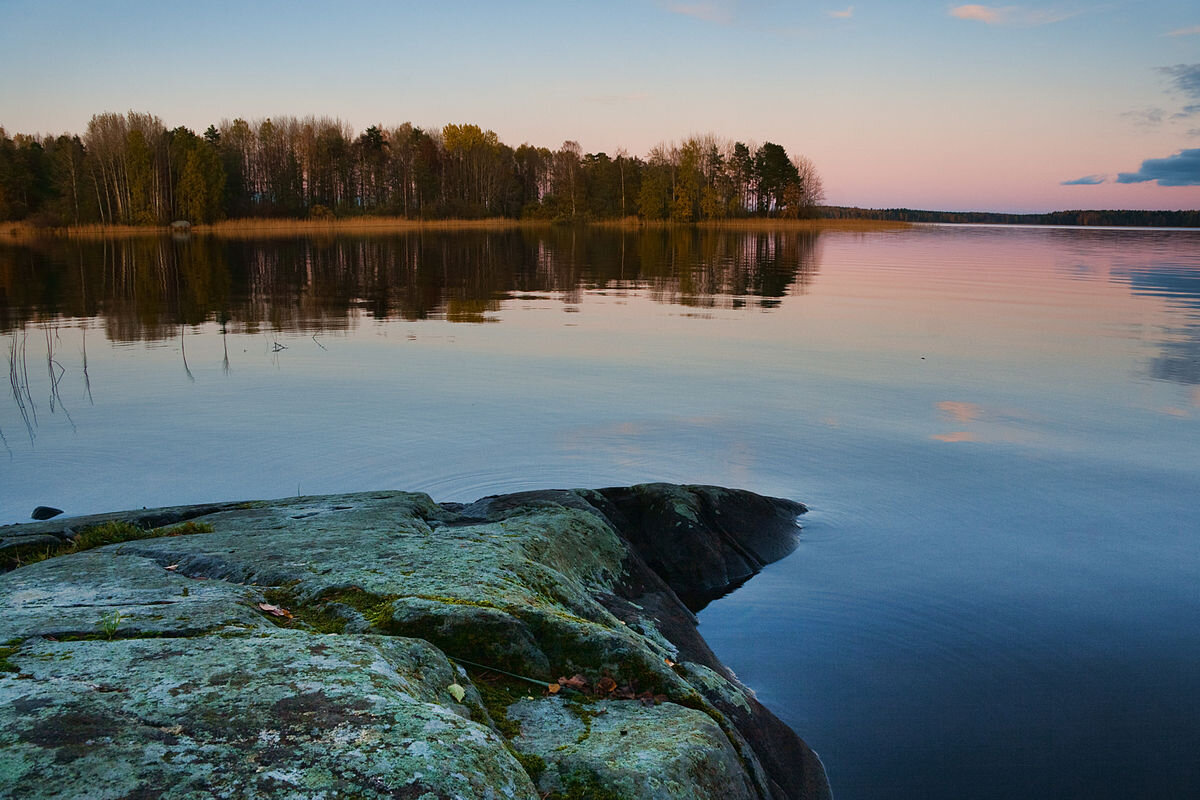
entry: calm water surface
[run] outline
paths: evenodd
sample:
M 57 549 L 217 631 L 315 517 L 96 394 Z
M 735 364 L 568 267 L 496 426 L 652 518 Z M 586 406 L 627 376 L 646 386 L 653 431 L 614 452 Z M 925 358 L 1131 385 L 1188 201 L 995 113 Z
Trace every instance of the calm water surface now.
M 700 614 L 702 631 L 720 656 L 823 755 L 838 798 L 1185 797 L 1200 795 L 1200 593 L 1200 232 L 962 227 L 924 227 L 892 233 L 756 234 L 551 232 L 219 243 L 202 239 L 0 248 L 0 357 L 10 376 L 0 398 L 0 523 L 19 522 L 43 502 L 77 514 L 118 508 L 383 488 L 423 490 L 444 501 L 547 486 L 599 486 L 653 480 L 726 484 L 799 499 L 811 505 L 800 550 Z

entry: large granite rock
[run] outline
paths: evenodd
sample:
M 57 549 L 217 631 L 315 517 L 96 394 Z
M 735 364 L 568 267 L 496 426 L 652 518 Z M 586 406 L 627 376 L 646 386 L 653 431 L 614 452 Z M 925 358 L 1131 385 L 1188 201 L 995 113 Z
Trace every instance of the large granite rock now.
M 728 489 L 657 485 L 613 489 L 533 492 L 485 498 L 471 505 L 437 504 L 423 494 L 383 492 L 132 512 L 0 528 L 0 557 L 12 569 L 0 578 L 0 797 L 236 797 L 565 798 L 828 798 L 824 772 L 814 753 L 723 667 L 698 635 L 693 610 L 794 548 L 802 505 Z

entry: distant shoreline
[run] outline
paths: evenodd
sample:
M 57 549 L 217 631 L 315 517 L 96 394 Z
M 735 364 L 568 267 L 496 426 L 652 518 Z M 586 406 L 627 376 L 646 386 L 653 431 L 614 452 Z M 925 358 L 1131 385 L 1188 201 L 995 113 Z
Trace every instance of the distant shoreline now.
M 992 212 L 956 212 L 923 210 L 903 208 L 883 209 L 868 209 L 853 207 L 826 206 L 819 209 L 820 218 L 834 220 L 873 220 L 918 223 L 981 224 L 1100 227 L 1200 227 L 1200 210 L 1179 210 L 1171 211 L 1110 209 L 1106 210 L 1068 210 L 1043 213 L 1019 214 Z
M 909 209 L 871 209 L 830 206 L 821 208 L 819 217 L 807 219 L 771 218 L 756 217 L 702 221 L 690 223 L 641 219 L 635 215 L 620 219 L 573 223 L 583 227 L 622 230 L 644 230 L 686 228 L 764 232 L 810 231 L 874 231 L 903 229 L 919 223 L 1095 227 L 1200 228 L 1200 210 L 1156 211 L 1130 210 L 1081 210 L 1049 212 L 1042 214 L 1014 214 L 991 212 L 952 212 Z M 312 219 L 257 217 L 233 219 L 188 228 L 190 234 L 233 239 L 269 238 L 322 235 L 381 235 L 418 232 L 498 231 L 520 229 L 545 229 L 565 224 L 547 220 L 498 217 L 475 219 L 421 219 L 390 216 L 367 215 L 348 217 Z M 19 221 L 0 223 L 0 243 L 18 243 L 41 239 L 93 239 L 159 237 L 173 233 L 169 225 L 92 225 L 45 227 Z
M 557 224 L 544 220 L 502 218 L 426 220 L 383 216 L 361 216 L 327 219 L 251 218 L 228 220 L 210 224 L 189 226 L 189 234 L 235 239 L 325 235 L 384 235 L 393 233 L 496 231 L 520 229 L 550 229 Z M 644 221 L 634 216 L 623 219 L 579 223 L 584 227 L 621 230 L 660 230 L 689 227 L 706 230 L 733 230 L 763 232 L 813 231 L 871 231 L 904 229 L 911 226 L 909 222 L 893 220 L 815 218 L 811 219 L 753 218 L 684 223 L 664 221 Z M 66 239 L 93 239 L 171 236 L 172 227 L 164 225 L 91 225 L 56 227 L 37 227 L 24 222 L 0 223 L 0 242 L 22 242 L 45 238 Z

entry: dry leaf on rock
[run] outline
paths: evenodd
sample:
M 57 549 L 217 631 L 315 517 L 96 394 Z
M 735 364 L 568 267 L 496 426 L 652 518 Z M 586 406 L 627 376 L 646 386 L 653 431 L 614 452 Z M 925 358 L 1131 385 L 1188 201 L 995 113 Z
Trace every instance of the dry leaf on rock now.
M 294 617 L 292 613 L 286 609 L 275 605 L 263 602 L 258 604 L 258 607 L 265 612 L 274 616 L 289 619 L 293 619 Z
M 576 674 L 569 678 L 563 677 L 559 677 L 557 683 L 562 687 L 580 691 L 586 690 L 588 686 L 587 680 L 581 674 Z

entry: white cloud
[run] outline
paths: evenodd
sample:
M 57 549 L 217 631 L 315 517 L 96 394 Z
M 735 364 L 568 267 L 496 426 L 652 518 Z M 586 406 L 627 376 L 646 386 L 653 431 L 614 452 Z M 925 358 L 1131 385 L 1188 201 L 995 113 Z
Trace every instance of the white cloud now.
M 847 19 L 852 18 L 854 11 L 854 6 L 850 6 L 843 10 L 832 10 L 828 12 L 828 16 L 838 19 Z
M 1196 25 L 1190 27 L 1182 28 L 1172 31 L 1166 34 L 1168 36 L 1174 37 L 1194 35 L 1200 35 L 1200 25 Z

